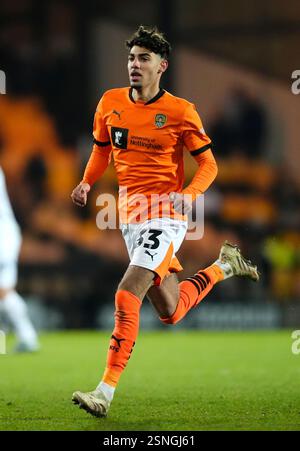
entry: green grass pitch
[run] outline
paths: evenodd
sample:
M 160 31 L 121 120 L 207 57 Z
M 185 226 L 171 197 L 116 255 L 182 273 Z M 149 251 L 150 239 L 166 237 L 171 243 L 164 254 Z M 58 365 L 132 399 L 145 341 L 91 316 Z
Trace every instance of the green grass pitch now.
M 64 332 L 43 334 L 41 338 L 43 349 L 35 355 L 0 355 L 1 388 L 0 397 L 0 430 L 95 430 L 112 431 L 117 430 L 146 431 L 165 430 L 169 431 L 184 430 L 300 430 L 300 356 L 291 353 L 291 331 L 219 332 L 169 330 L 158 332 L 141 332 L 127 368 L 122 376 L 107 419 L 94 418 L 70 403 L 72 392 L 76 390 L 89 391 L 96 386 L 102 374 L 110 332 Z

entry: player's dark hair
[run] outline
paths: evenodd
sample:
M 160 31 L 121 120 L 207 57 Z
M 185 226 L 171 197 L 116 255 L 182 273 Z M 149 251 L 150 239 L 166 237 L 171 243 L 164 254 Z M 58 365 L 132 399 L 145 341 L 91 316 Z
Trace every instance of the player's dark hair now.
M 133 34 L 129 40 L 126 40 L 126 45 L 129 50 L 136 45 L 147 49 L 155 53 L 160 55 L 164 59 L 168 59 L 170 54 L 171 48 L 170 44 L 165 38 L 163 34 L 156 27 L 148 27 L 140 25 L 137 31 Z

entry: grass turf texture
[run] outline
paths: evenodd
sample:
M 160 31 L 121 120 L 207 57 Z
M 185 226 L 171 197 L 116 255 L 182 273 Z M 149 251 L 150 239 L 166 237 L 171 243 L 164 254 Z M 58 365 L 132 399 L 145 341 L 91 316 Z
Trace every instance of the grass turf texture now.
M 110 332 L 67 332 L 44 334 L 41 338 L 43 350 L 35 355 L 0 355 L 1 386 L 0 399 L 0 430 L 147 430 L 300 430 L 300 395 L 299 390 L 300 368 L 300 356 L 291 353 L 291 331 L 269 332 L 174 332 L 169 329 L 162 332 L 141 333 L 127 368 L 123 374 L 108 416 L 104 419 L 95 418 L 71 403 L 72 392 L 78 389 L 88 391 L 95 388 L 101 376 Z

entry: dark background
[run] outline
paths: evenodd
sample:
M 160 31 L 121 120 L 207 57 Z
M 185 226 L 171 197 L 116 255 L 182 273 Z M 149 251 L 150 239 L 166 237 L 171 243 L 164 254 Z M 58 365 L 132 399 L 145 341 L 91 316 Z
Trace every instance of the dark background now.
M 92 126 L 95 107 L 105 89 L 127 85 L 125 40 L 142 24 L 158 26 L 171 42 L 173 50 L 169 69 L 163 81 L 164 88 L 195 103 L 208 133 L 214 142 L 214 151 L 219 167 L 219 176 L 205 196 L 205 233 L 201 241 L 185 241 L 179 253 L 184 269 L 181 279 L 214 261 L 225 238 L 238 243 L 248 257 L 259 265 L 263 276 L 259 285 L 235 278 L 217 286 L 205 302 L 204 317 L 214 311 L 210 322 L 200 323 L 203 327 L 269 327 L 298 326 L 300 319 L 300 280 L 299 145 L 300 97 L 291 93 L 292 72 L 300 68 L 299 54 L 300 34 L 300 6 L 298 1 L 196 1 L 146 1 L 139 3 L 131 1 L 64 1 L 2 0 L 0 6 L 0 69 L 6 73 L 6 94 L 0 96 L 0 163 L 6 174 L 12 205 L 23 232 L 18 290 L 27 297 L 33 315 L 41 327 L 105 327 L 105 309 L 113 308 L 115 288 L 129 262 L 119 230 L 99 231 L 96 226 L 96 196 L 103 192 L 116 194 L 118 188 L 112 166 L 92 190 L 88 207 L 82 210 L 72 205 L 69 195 L 80 180 L 92 146 Z M 250 308 L 242 320 L 231 323 L 232 314 L 245 307 Z M 193 175 L 195 163 L 187 157 L 186 162 L 187 183 Z M 220 323 L 222 312 L 228 313 Z M 159 327 L 159 321 L 150 324 Z M 146 316 L 152 312 L 145 308 Z

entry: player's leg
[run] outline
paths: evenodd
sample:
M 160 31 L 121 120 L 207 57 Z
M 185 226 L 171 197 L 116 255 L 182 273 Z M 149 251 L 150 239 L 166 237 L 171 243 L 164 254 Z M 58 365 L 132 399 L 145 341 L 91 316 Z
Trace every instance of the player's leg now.
M 115 298 L 115 326 L 111 338 L 107 358 L 106 368 L 102 379 L 98 387 L 111 400 L 116 386 L 130 356 L 138 334 L 139 322 L 139 313 L 142 301 L 151 286 L 163 279 L 169 267 L 173 254 L 173 237 L 178 235 L 178 228 L 174 227 L 170 220 L 157 219 L 148 221 L 139 225 L 131 225 L 121 228 L 126 243 L 131 262 L 118 287 Z M 181 235 L 184 237 L 185 227 Z
M 30 352 L 38 349 L 38 344 L 37 335 L 29 317 L 27 306 L 23 298 L 16 292 L 15 288 L 17 281 L 17 264 L 19 252 L 21 244 L 21 236 L 17 227 L 11 225 L 9 226 L 1 223 L 1 229 L 5 236 L 5 240 L 0 240 L 0 310 L 5 314 L 12 326 L 18 340 L 16 351 L 23 352 Z
M 161 321 L 166 324 L 175 324 L 181 320 L 186 315 L 189 310 L 199 304 L 200 301 L 206 297 L 206 296 L 217 282 L 223 280 L 224 276 L 222 271 L 215 265 L 212 266 L 200 271 L 193 276 L 179 283 L 176 275 L 172 274 L 166 277 L 162 282 L 160 286 L 152 286 L 148 291 L 147 295 L 158 314 Z
M 177 275 L 174 273 L 165 277 L 160 286 L 154 286 L 150 287 L 147 293 L 148 298 L 158 314 L 160 318 L 172 316 L 175 311 L 180 297 L 179 286 Z
M 73 402 L 95 416 L 106 416 L 111 402 L 113 398 L 115 389 L 122 373 L 125 368 L 130 357 L 138 335 L 139 325 L 139 314 L 142 301 L 149 288 L 153 283 L 155 275 L 151 270 L 134 265 L 130 265 L 124 275 L 118 287 L 115 297 L 115 326 L 111 336 L 109 347 L 107 355 L 106 367 L 101 381 L 95 390 L 91 392 L 85 393 L 78 391 L 74 393 L 72 398 Z
M 0 311 L 5 315 L 12 326 L 18 341 L 15 350 L 18 352 L 32 352 L 38 350 L 39 346 L 36 332 L 29 317 L 27 306 L 23 298 L 12 288 L 0 288 Z
M 142 301 L 149 288 L 153 283 L 154 278 L 154 274 L 151 270 L 133 265 L 130 265 L 124 275 L 118 287 L 115 297 L 115 326 L 110 340 L 110 344 L 107 357 L 106 369 L 102 381 L 114 387 L 116 386 L 123 371 L 129 359 L 137 338 L 139 327 L 139 314 Z
M 153 271 L 146 268 L 133 265 L 129 265 L 120 283 L 119 282 L 118 290 L 127 290 L 131 292 L 141 300 L 145 297 L 145 295 L 149 289 L 153 284 L 155 275 Z
M 73 393 L 73 402 L 95 416 L 106 416 L 113 396 L 115 388 L 131 354 L 138 333 L 139 323 L 139 315 L 142 299 L 153 284 L 163 279 L 168 270 L 173 256 L 174 248 L 173 243 L 174 237 L 179 236 L 181 243 L 186 230 L 185 223 L 181 225 L 181 230 L 169 220 L 158 219 L 146 221 L 142 224 L 132 224 L 122 225 L 122 232 L 131 262 L 118 287 L 115 298 L 115 326 L 111 338 L 107 357 L 106 368 L 102 379 L 95 391 L 86 393 L 78 392 Z
M 149 224 L 141 229 L 138 235 L 133 234 L 133 242 L 138 244 L 134 247 L 125 239 L 131 260 L 131 264 L 125 274 L 116 292 L 115 328 L 112 335 L 108 353 L 106 369 L 102 380 L 95 391 L 86 393 L 78 392 L 73 393 L 73 402 L 79 405 L 94 416 L 106 416 L 117 384 L 121 374 L 125 367 L 132 351 L 138 333 L 140 305 L 145 293 L 149 291 L 153 303 L 157 309 L 163 322 L 173 324 L 181 319 L 189 310 L 203 299 L 217 281 L 229 276 L 234 271 L 225 259 L 198 273 L 192 277 L 178 284 L 175 276 L 164 278 L 169 268 L 174 267 L 174 249 L 178 249 L 183 238 L 184 227 L 169 227 L 168 221 L 158 222 Z M 164 280 L 161 286 L 154 289 L 153 284 L 160 280 Z M 126 234 L 127 240 L 130 235 L 127 230 Z M 222 253 L 223 245 L 219 258 Z
M 197 272 L 194 276 L 190 277 L 178 284 L 177 278 L 174 274 L 165 278 L 160 286 L 154 286 L 150 288 L 147 294 L 159 315 L 161 321 L 167 324 L 174 324 L 181 320 L 191 308 L 196 307 L 200 302 L 208 294 L 215 284 L 234 275 L 239 276 L 247 277 L 257 282 L 259 278 L 257 267 L 243 257 L 239 249 L 235 246 L 225 242 L 221 249 L 218 259 L 212 265 L 205 269 Z

